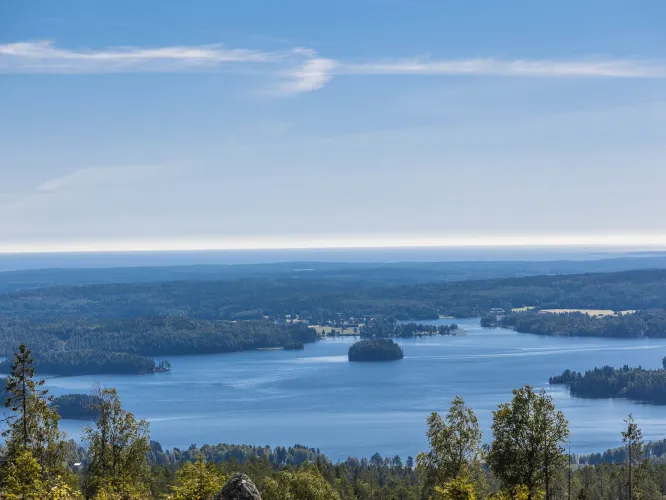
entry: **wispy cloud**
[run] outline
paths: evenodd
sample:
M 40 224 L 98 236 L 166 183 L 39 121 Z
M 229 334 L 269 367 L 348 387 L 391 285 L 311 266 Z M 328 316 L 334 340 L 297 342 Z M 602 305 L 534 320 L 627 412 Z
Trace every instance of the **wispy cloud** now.
M 274 94 L 291 95 L 319 90 L 335 77 L 408 75 L 475 76 L 597 78 L 666 78 L 666 62 L 659 61 L 607 58 L 560 60 L 476 58 L 468 59 L 393 59 L 362 62 L 348 62 L 320 56 L 311 49 L 296 47 L 284 50 L 266 51 L 242 48 L 231 48 L 221 44 L 194 46 L 171 46 L 154 48 L 124 47 L 97 50 L 60 48 L 50 41 L 0 44 L 0 73 L 66 73 L 179 72 L 210 70 L 225 67 L 241 69 L 251 65 L 273 79 Z
M 184 71 L 235 63 L 260 63 L 275 62 L 284 58 L 284 54 L 226 47 L 221 44 L 197 46 L 174 46 L 154 48 L 124 47 L 101 50 L 73 50 L 58 48 L 50 41 L 36 41 L 5 44 L 0 46 L 0 73 L 100 73 L 129 72 Z
M 516 76 L 566 77 L 601 77 L 650 78 L 666 76 L 666 65 L 661 65 L 654 62 L 617 59 L 549 60 L 512 60 L 487 58 L 489 59 L 430 60 L 415 59 L 384 61 L 367 63 L 338 65 L 336 73 L 351 75 L 461 75 Z

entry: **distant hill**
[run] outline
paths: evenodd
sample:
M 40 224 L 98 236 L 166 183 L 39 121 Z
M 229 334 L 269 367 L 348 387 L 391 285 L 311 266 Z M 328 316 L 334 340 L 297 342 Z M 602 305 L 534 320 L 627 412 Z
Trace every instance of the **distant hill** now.
M 135 267 L 81 268 L 63 268 L 35 269 L 0 272 L 0 293 L 26 289 L 70 285 L 133 283 L 151 283 L 173 281 L 211 281 L 249 279 L 271 280 L 288 279 L 350 282 L 365 286 L 400 285 L 452 281 L 476 280 L 511 277 L 619 271 L 637 269 L 666 269 L 666 255 L 646 253 L 632 256 L 613 258 L 600 258 L 593 260 L 509 261 L 408 262 L 380 263 L 314 262 L 302 261 L 262 264 L 149 266 Z
M 259 319 L 265 316 L 275 319 L 299 317 L 315 324 L 334 319 L 359 318 L 380 315 L 393 316 L 399 319 L 436 318 L 440 315 L 459 317 L 481 316 L 495 307 L 504 310 L 523 307 L 636 310 L 665 307 L 666 301 L 666 268 L 615 272 L 562 275 L 546 275 L 485 280 L 434 282 L 408 285 L 378 284 L 371 280 L 344 279 L 335 274 L 328 278 L 249 279 L 214 281 L 173 281 L 154 283 L 109 284 L 32 289 L 0 294 L 0 317 L 21 317 L 35 320 L 78 317 L 121 318 L 163 316 L 183 316 L 208 320 L 236 320 Z

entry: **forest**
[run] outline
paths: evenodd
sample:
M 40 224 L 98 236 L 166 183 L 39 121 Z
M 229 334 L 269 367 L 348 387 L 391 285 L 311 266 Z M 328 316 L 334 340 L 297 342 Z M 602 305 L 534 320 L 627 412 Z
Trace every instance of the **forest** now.
M 51 401 L 50 406 L 55 409 L 60 417 L 64 419 L 87 420 L 95 420 L 99 415 L 97 409 L 101 403 L 100 397 L 87 394 L 67 394 L 56 397 Z
M 573 396 L 588 398 L 624 398 L 646 403 L 666 405 L 666 357 L 661 361 L 665 369 L 652 370 L 639 367 L 633 368 L 626 365 L 620 368 L 606 366 L 589 370 L 584 373 L 573 371 L 567 369 L 561 374 L 550 378 L 548 383 L 567 385 Z
M 127 411 L 114 388 L 96 387 L 90 401 L 95 412 L 95 420 L 85 427 L 80 445 L 58 431 L 59 417 L 52 399 L 35 372 L 32 354 L 24 344 L 12 356 L 11 371 L 6 380 L 7 401 L 3 433 L 6 444 L 0 448 L 0 493 L 9 498 L 52 500 L 214 500 L 225 483 L 235 473 L 246 473 L 264 500 L 490 500 L 639 499 L 660 500 L 666 491 L 666 464 L 647 454 L 659 448 L 644 445 L 641 430 L 629 414 L 617 441 L 623 441 L 624 455 L 611 451 L 609 457 L 623 462 L 592 464 L 597 458 L 575 461 L 564 450 L 569 440 L 568 421 L 547 393 L 525 386 L 514 390 L 510 400 L 499 405 L 492 415 L 491 438 L 484 441 L 476 414 L 459 395 L 453 398 L 446 414 L 432 413 L 426 419 L 427 448 L 412 458 L 374 456 L 333 463 L 317 449 L 300 446 L 274 448 L 224 444 L 166 450 L 150 439 L 150 424 Z
M 66 376 L 106 374 L 143 374 L 170 371 L 170 364 L 166 360 L 156 364 L 152 358 L 135 354 L 112 352 L 89 349 L 70 349 L 57 351 L 39 351 L 34 354 L 34 361 L 35 369 L 46 375 Z M 8 373 L 10 366 L 10 360 L 6 359 L 0 363 L 0 373 L 4 374 Z
M 371 319 L 358 330 L 361 338 L 390 338 L 394 337 L 407 338 L 424 335 L 453 335 L 458 329 L 457 324 L 445 325 L 431 325 L 411 322 L 407 323 L 401 323 L 390 317 L 378 316 Z
M 86 351 L 93 350 L 111 353 L 124 353 L 142 356 L 159 356 L 219 353 L 287 346 L 317 341 L 317 332 L 302 323 L 280 324 L 265 320 L 242 321 L 236 322 L 199 320 L 180 317 L 168 317 L 105 319 L 61 319 L 39 322 L 21 318 L 0 318 L 0 353 L 9 354 L 22 342 L 40 347 L 36 356 L 38 364 L 46 351 L 54 351 L 44 359 L 59 360 L 66 364 L 61 368 L 65 370 L 67 365 L 92 363 L 91 369 L 95 362 L 87 359 Z M 120 361 L 125 361 L 139 372 L 150 371 L 152 360 L 138 357 L 119 357 L 115 354 L 102 357 L 108 360 L 116 360 L 120 370 Z M 67 355 L 61 351 L 75 352 Z M 56 369 L 53 362 L 49 369 Z
M 349 361 L 389 361 L 402 359 L 404 356 L 402 348 L 392 340 L 388 339 L 365 339 L 351 345 L 348 351 L 348 357 Z
M 294 278 L 226 280 L 222 281 L 185 281 L 64 286 L 41 289 L 29 289 L 0 294 L 0 317 L 20 317 L 38 320 L 79 317 L 114 318 L 165 316 L 182 316 L 206 320 L 237 320 L 260 319 L 266 316 L 279 321 L 289 315 L 317 324 L 352 317 L 361 318 L 382 315 L 402 320 L 415 319 L 436 319 L 441 315 L 461 318 L 482 316 L 493 308 L 511 309 L 526 306 L 545 308 L 572 308 L 626 310 L 661 308 L 666 301 L 666 270 L 654 269 L 591 274 L 540 276 L 470 281 L 437 282 L 403 285 L 381 285 L 331 278 L 323 280 Z
M 485 318 L 481 325 L 488 326 L 497 325 L 507 328 L 512 328 L 519 332 L 546 335 L 569 336 L 588 336 L 630 338 L 640 338 L 644 337 L 661 338 L 666 337 L 666 309 L 650 309 L 628 314 L 597 317 L 578 312 L 561 314 L 542 313 L 530 311 L 514 313 L 506 316 L 495 322 L 490 318 Z
M 633 269 L 666 269 L 666 258 L 662 252 L 649 256 L 630 256 L 580 261 L 573 260 L 545 261 L 468 261 L 369 263 L 331 262 L 297 262 L 223 265 L 217 264 L 120 267 L 121 262 L 111 263 L 108 257 L 97 264 L 104 267 L 76 268 L 71 261 L 70 266 L 56 261 L 49 264 L 42 262 L 40 268 L 30 269 L 31 262 L 22 262 L 23 270 L 17 270 L 0 255 L 0 292 L 71 285 L 129 283 L 152 283 L 172 281 L 228 281 L 248 279 L 269 280 L 294 278 L 323 282 L 331 280 L 348 282 L 358 286 L 374 286 L 412 284 L 431 282 L 474 280 L 508 277 L 599 272 L 611 272 Z

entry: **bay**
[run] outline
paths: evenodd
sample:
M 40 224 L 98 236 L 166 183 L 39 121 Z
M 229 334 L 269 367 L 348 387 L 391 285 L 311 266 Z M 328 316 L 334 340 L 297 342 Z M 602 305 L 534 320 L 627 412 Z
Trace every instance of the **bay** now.
M 477 412 L 486 442 L 491 439 L 492 410 L 511 397 L 511 389 L 527 384 L 546 388 L 570 422 L 572 451 L 583 454 L 621 445 L 620 430 L 628 413 L 633 413 L 647 440 L 665 438 L 666 407 L 641 404 L 620 400 L 572 398 L 565 387 L 548 385 L 548 378 L 566 369 L 585 370 L 601 365 L 659 367 L 666 352 L 666 340 L 639 339 L 558 338 L 516 333 L 508 330 L 480 328 L 478 319 L 470 320 L 439 320 L 426 323 L 437 324 L 457 323 L 467 331 L 466 335 L 397 340 L 406 352 L 404 360 L 382 363 L 348 363 L 346 350 L 358 338 L 337 338 L 306 345 L 304 351 L 258 351 L 210 355 L 171 357 L 172 373 L 137 376 L 87 376 L 48 378 L 47 387 L 56 395 L 77 392 L 90 392 L 94 383 L 117 388 L 126 408 L 150 422 L 152 438 L 168 448 L 224 442 L 272 446 L 300 444 L 320 449 L 335 461 L 351 456 L 368 457 L 377 451 L 383 455 L 415 456 L 426 447 L 425 420 L 430 411 L 444 411 L 457 393 Z M 64 419 L 60 426 L 75 438 L 79 436 L 83 423 Z

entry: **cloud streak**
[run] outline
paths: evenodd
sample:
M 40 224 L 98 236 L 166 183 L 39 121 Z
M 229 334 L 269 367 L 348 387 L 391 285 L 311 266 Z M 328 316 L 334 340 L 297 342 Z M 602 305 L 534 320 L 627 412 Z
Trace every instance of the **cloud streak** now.
M 611 59 L 607 60 L 598 59 L 561 61 L 553 60 L 513 60 L 491 59 L 434 60 L 411 59 L 359 64 L 340 65 L 337 69 L 338 74 L 347 75 L 463 75 L 495 76 L 576 77 L 661 78 L 666 77 L 666 66 L 650 62 Z
M 666 78 L 666 66 L 665 62 L 625 59 L 538 60 L 483 58 L 461 59 L 417 59 L 383 60 L 354 63 L 322 57 L 310 49 L 297 47 L 279 51 L 265 51 L 242 48 L 232 48 L 219 44 L 195 46 L 171 46 L 154 48 L 124 47 L 96 50 L 59 48 L 51 41 L 37 41 L 0 44 L 0 73 L 92 74 L 96 73 L 169 72 L 209 71 L 221 68 L 236 68 L 239 72 L 250 67 L 272 78 L 276 95 L 292 95 L 319 90 L 335 77 L 372 76 L 468 76 L 578 78 Z

